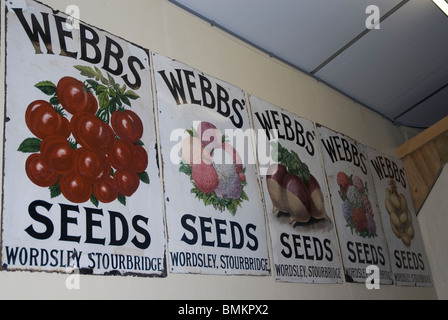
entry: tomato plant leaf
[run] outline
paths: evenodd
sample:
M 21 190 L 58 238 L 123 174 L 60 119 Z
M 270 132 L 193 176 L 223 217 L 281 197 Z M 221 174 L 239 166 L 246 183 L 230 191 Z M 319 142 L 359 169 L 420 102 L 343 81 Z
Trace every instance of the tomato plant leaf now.
M 95 78 L 97 76 L 95 71 L 90 67 L 86 66 L 76 65 L 75 68 L 81 72 L 81 75 L 85 76 L 89 78 Z
M 123 95 L 121 95 L 119 96 L 121 101 L 126 104 L 126 105 L 131 106 L 131 102 L 130 102 L 129 98 Z
M 150 184 L 150 180 L 149 176 L 147 172 L 141 172 L 143 173 L 138 173 L 138 175 L 141 181 L 146 184 Z
M 27 138 L 21 143 L 18 149 L 18 151 L 25 153 L 33 153 L 40 152 L 40 150 L 41 140 L 37 138 Z
M 118 199 L 119 202 L 124 206 L 126 206 L 126 200 L 125 196 L 124 196 L 121 194 L 119 194 L 117 199 Z
M 38 83 L 34 86 L 37 88 L 45 94 L 51 96 L 56 94 L 56 85 L 54 84 L 50 81 L 42 81 Z
M 52 199 L 60 195 L 61 195 L 61 191 L 59 185 L 59 180 L 57 183 L 52 186 L 49 187 L 50 193 L 50 195 Z
M 54 106 L 58 106 L 60 103 L 58 98 L 56 97 L 58 96 L 53 96 L 50 100 L 50 104 Z
M 107 108 L 109 104 L 109 96 L 107 92 L 108 91 L 104 92 L 103 92 L 98 95 L 99 105 L 101 110 L 102 109 Z
M 99 83 L 96 81 L 91 79 L 87 79 L 86 81 L 88 85 L 89 83 L 90 88 L 94 90 L 96 94 L 97 90 L 97 87 L 98 89 Z
M 98 208 L 99 202 L 99 201 L 95 196 L 93 192 L 92 193 L 92 194 L 90 198 L 90 200 L 94 206 Z
M 125 92 L 124 95 L 125 96 L 130 99 L 133 100 L 135 100 L 141 97 L 134 92 L 135 91 L 129 90 Z

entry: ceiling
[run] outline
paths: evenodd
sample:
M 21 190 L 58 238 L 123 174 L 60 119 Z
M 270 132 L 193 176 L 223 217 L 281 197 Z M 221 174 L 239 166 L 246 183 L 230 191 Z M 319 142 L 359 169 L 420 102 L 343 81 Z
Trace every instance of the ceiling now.
M 168 0 L 173 3 L 265 52 L 323 82 L 357 102 L 399 125 L 423 129 L 428 127 L 448 115 L 448 18 L 431 0 Z M 376 16 L 380 17 L 379 24 L 372 26 Z

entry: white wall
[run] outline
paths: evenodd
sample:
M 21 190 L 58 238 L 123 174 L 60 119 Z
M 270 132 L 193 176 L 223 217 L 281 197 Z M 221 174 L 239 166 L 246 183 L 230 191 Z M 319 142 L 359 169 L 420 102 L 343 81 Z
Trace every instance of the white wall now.
M 354 138 L 362 143 L 393 155 L 397 146 L 404 141 L 400 130 L 387 121 L 304 74 L 273 59 L 168 2 L 163 0 L 41 0 L 46 4 L 63 12 L 68 5 L 76 5 L 80 8 L 81 20 L 156 52 L 181 61 L 205 73 L 233 84 L 258 97 Z M 167 278 L 162 279 L 96 276 L 80 276 L 80 290 L 67 290 L 65 284 L 68 276 L 61 274 L 18 272 L 0 272 L 0 298 L 100 298 L 223 299 L 437 299 L 436 290 L 432 288 L 412 288 L 392 286 L 382 286 L 380 290 L 369 291 L 363 284 L 315 285 L 276 283 L 273 277 L 238 277 L 168 274 Z M 2 96 L 4 90 L 1 84 Z
M 437 292 L 438 298 L 444 300 L 448 299 L 448 252 L 446 248 L 448 241 L 448 235 L 446 231 L 448 227 L 448 221 L 447 217 L 448 211 L 448 201 L 447 197 L 448 183 L 448 166 L 445 165 L 423 206 L 419 213 L 418 218 L 422 230 L 423 240 L 426 245 L 426 249 L 429 261 L 431 262 L 431 266 L 433 278 Z

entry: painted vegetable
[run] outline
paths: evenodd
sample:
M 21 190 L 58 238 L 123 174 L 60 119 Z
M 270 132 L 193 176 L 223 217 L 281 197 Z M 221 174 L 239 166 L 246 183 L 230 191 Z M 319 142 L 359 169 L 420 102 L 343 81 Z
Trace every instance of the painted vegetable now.
M 297 223 L 307 223 L 313 218 L 319 220 L 324 219 L 328 219 L 325 209 L 325 204 L 322 191 L 315 177 L 310 173 L 307 165 L 301 161 L 296 152 L 287 150 L 278 143 L 271 143 L 273 157 L 278 159 L 279 164 L 274 164 L 269 167 L 267 172 L 266 181 L 269 194 L 273 204 L 272 212 L 275 216 L 280 212 L 288 213 L 290 216 L 290 224 L 294 226 Z
M 347 223 L 347 227 L 351 228 L 352 232 L 356 232 L 360 236 L 364 238 L 376 237 L 376 225 L 369 197 L 367 186 L 360 177 L 353 175 L 348 176 L 346 173 L 341 171 L 337 175 L 336 181 L 339 187 L 339 194 L 343 202 L 342 205 L 342 213 Z
M 398 194 L 397 187 L 395 181 L 391 180 L 389 184 L 391 188 L 386 188 L 386 192 L 385 205 L 390 217 L 391 227 L 394 233 L 397 238 L 401 239 L 404 244 L 409 247 L 413 238 L 415 234 L 414 228 L 412 222 L 412 217 L 408 207 L 406 199 L 403 193 Z
M 294 225 L 296 222 L 301 223 L 305 223 L 309 221 L 311 217 L 310 210 L 311 201 L 309 191 L 305 183 L 302 179 L 297 176 L 292 174 L 288 174 L 284 179 L 282 184 L 284 201 L 286 205 L 288 212 L 290 215 L 290 224 Z
M 288 173 L 286 167 L 282 165 L 278 164 L 273 164 L 268 168 L 267 173 L 267 179 L 266 181 L 269 194 L 272 201 L 273 205 L 272 213 L 277 214 L 281 211 L 286 212 L 288 211 L 283 196 L 283 191 L 282 184 L 285 177 Z
M 72 77 L 63 77 L 55 84 L 50 81 L 39 82 L 34 86 L 50 97 L 49 101 L 37 100 L 30 103 L 25 111 L 25 123 L 34 137 L 27 138 L 19 145 L 18 152 L 31 153 L 25 164 L 25 171 L 31 182 L 40 187 L 49 188 L 51 198 L 63 195 L 69 202 L 82 203 L 89 200 L 97 207 L 100 202 L 107 203 L 117 200 L 126 206 L 126 197 L 132 196 L 137 190 L 141 182 L 150 184 L 149 176 L 146 171 L 149 161 L 148 154 L 141 139 L 143 135 L 143 123 L 138 114 L 124 107 L 123 103 L 131 107 L 131 101 L 139 98 L 136 93 L 119 86 L 111 76 L 104 77 L 99 69 L 94 70 L 90 67 L 74 66 L 88 79 L 83 82 Z
M 328 219 L 325 208 L 325 206 L 323 194 L 319 184 L 316 179 L 313 175 L 310 175 L 310 180 L 308 186 L 309 191 L 311 199 L 311 208 L 310 212 L 312 217 L 316 219 Z
M 243 188 L 247 185 L 245 171 L 241 158 L 237 151 L 228 143 L 224 141 L 225 139 L 215 125 L 209 122 L 200 122 L 196 129 L 186 130 L 190 136 L 184 139 L 181 144 L 179 155 L 181 159 L 179 171 L 189 176 L 194 187 L 189 191 L 199 199 L 203 201 L 205 206 L 212 205 L 215 210 L 223 211 L 227 209 L 232 215 L 236 214 L 237 208 L 241 206 L 243 201 L 249 199 Z

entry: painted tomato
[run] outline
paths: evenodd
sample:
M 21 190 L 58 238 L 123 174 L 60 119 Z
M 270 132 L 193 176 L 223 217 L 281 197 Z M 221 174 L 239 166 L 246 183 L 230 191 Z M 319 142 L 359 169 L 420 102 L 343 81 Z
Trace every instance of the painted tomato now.
M 62 174 L 71 171 L 73 167 L 74 161 L 74 150 L 70 146 L 68 140 L 61 136 L 50 136 L 42 141 L 40 148 L 42 159 L 48 166 L 57 172 Z
M 59 178 L 59 174 L 47 165 L 42 159 L 40 153 L 34 153 L 28 157 L 25 167 L 26 173 L 28 177 L 32 182 L 38 186 L 43 187 L 49 187 L 57 183 Z
M 76 150 L 75 165 L 78 173 L 83 177 L 92 183 L 104 178 L 110 176 L 111 171 L 111 167 L 109 162 L 107 158 L 104 154 L 91 150 L 87 148 L 81 148 Z
M 56 93 L 59 101 L 66 111 L 73 115 L 83 112 L 88 112 L 92 114 L 95 114 L 98 108 L 98 103 L 96 99 L 92 93 L 86 91 L 82 82 L 72 77 L 62 77 L 57 84 Z
M 93 185 L 93 192 L 95 196 L 100 202 L 105 203 L 109 203 L 117 199 L 118 197 L 118 192 L 115 183 L 113 179 L 109 177 L 102 179 Z
M 112 128 L 120 139 L 126 141 L 133 143 L 138 142 L 141 138 L 143 134 L 143 124 L 139 116 L 134 112 L 130 110 L 126 110 L 122 111 L 118 110 L 112 114 L 111 121 Z
M 135 148 L 131 143 L 121 140 L 116 140 L 113 147 L 108 154 L 108 156 L 113 167 L 118 170 L 121 169 L 125 170 L 128 169 L 132 169 L 132 165 L 134 158 Z
M 92 184 L 88 180 L 84 178 L 80 175 L 74 170 L 64 175 L 60 178 L 59 185 L 60 189 L 65 198 L 70 201 L 74 203 L 81 203 L 85 202 L 89 200 L 92 194 Z
M 137 173 L 141 173 L 145 171 L 148 165 L 148 155 L 145 149 L 142 147 L 138 145 L 134 145 L 134 150 L 135 148 L 133 160 L 131 168 Z
M 25 121 L 30 131 L 38 138 L 42 140 L 52 135 L 60 135 L 67 139 L 70 135 L 70 128 L 69 121 L 63 116 L 57 113 L 51 104 L 42 100 L 38 100 L 31 103 L 27 108 L 25 115 Z
M 121 194 L 125 196 L 132 196 L 137 190 L 139 186 L 140 182 L 140 180 L 138 174 L 132 171 L 126 170 L 117 170 L 114 175 L 113 181 L 114 179 L 117 189 L 117 191 Z
M 73 135 L 78 143 L 85 147 L 95 151 L 101 151 L 106 153 L 112 149 L 115 141 L 115 135 L 111 127 L 92 114 L 86 112 L 82 112 L 73 116 L 70 123 L 71 125 Z

